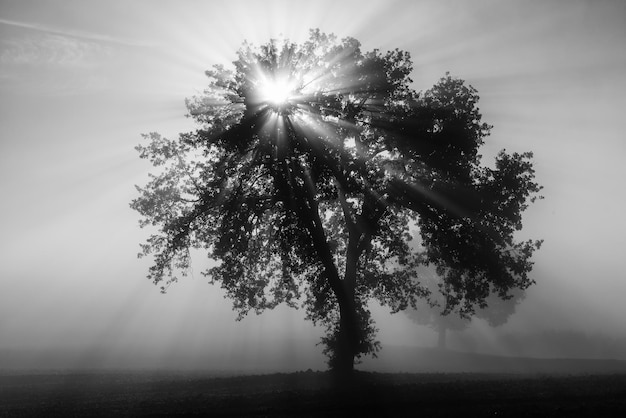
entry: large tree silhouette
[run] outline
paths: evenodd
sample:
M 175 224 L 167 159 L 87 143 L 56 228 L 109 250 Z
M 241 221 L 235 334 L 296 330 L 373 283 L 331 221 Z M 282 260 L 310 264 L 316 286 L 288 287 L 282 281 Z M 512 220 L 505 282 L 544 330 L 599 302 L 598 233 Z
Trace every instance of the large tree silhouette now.
M 521 227 L 521 213 L 540 187 L 535 182 L 530 153 L 498 154 L 494 168 L 481 167 L 478 149 L 491 127 L 481 122 L 475 89 L 448 75 L 422 95 L 412 90 L 410 54 L 399 50 L 362 52 L 357 39 L 339 39 L 313 29 L 307 42 L 300 45 L 273 40 L 259 47 L 244 43 L 231 70 L 219 65 L 206 73 L 210 81 L 205 93 L 186 101 L 190 115 L 200 127 L 171 140 L 154 133 L 145 136 L 149 143 L 136 148 L 159 169 L 130 205 L 144 216 L 141 225 L 156 225 L 160 230 L 149 237 L 141 253 L 155 257 L 148 277 L 165 288 L 190 266 L 190 248 L 204 249 L 217 264 L 204 273 L 224 289 L 241 317 L 251 310 L 259 312 L 282 303 L 306 309 L 307 318 L 328 329 L 323 340 L 332 370 L 352 371 L 355 358 L 379 349 L 367 302 L 372 298 L 398 312 L 428 294 L 428 289 L 413 279 L 421 262 L 450 266 L 456 274 L 446 274 L 445 293 L 450 305 L 469 312 L 494 291 L 505 296 L 510 289 L 530 286 L 531 256 L 539 242 L 516 242 L 512 234 Z M 415 231 L 420 232 L 426 253 L 409 244 Z

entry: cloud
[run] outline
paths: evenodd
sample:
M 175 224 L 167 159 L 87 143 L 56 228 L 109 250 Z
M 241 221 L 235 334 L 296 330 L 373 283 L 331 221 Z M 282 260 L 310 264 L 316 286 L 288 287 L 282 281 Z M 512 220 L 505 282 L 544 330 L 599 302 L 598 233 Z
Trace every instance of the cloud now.
M 120 63 L 120 54 L 136 54 L 137 50 L 124 51 L 129 47 L 151 47 L 155 45 L 93 32 L 57 27 L 48 25 L 11 20 L 0 18 L 0 26 L 24 29 L 27 31 L 15 31 L 13 36 L 0 38 L 0 90 L 9 91 L 32 92 L 54 94 L 76 94 L 100 91 L 112 86 L 111 69 Z
M 64 29 L 46 25 L 9 20 L 0 18 L 0 24 L 23 28 L 46 33 L 51 34 L 91 41 L 138 47 L 146 47 L 155 46 L 152 44 L 135 41 L 107 35 L 84 31 L 69 29 Z
M 91 68 L 112 54 L 112 48 L 108 46 L 89 41 L 58 35 L 45 34 L 43 35 L 2 41 L 2 49 L 0 53 L 0 64 L 21 66 L 41 66 L 61 68 Z
M 88 40 L 47 33 L 36 33 L 19 38 L 0 40 L 0 90 L 30 94 L 72 95 L 99 92 L 110 88 L 112 83 L 107 70 L 115 60 L 117 51 L 114 46 Z

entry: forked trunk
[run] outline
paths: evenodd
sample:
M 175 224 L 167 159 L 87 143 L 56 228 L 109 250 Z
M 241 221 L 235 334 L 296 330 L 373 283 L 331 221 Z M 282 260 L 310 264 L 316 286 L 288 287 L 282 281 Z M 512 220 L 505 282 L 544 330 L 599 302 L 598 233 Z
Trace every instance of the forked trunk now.
M 333 336 L 329 347 L 331 356 L 329 365 L 333 371 L 346 375 L 351 375 L 354 368 L 354 358 L 359 352 L 361 337 L 360 326 L 355 301 L 355 289 L 357 266 L 359 255 L 357 245 L 358 240 L 352 235 L 349 240 L 346 258 L 346 269 L 342 280 L 329 245 L 312 188 L 308 188 L 307 203 L 304 207 L 311 209 L 308 213 L 311 219 L 309 232 L 313 238 L 313 244 L 325 269 L 326 279 L 336 298 L 339 306 L 340 322 L 337 334 Z

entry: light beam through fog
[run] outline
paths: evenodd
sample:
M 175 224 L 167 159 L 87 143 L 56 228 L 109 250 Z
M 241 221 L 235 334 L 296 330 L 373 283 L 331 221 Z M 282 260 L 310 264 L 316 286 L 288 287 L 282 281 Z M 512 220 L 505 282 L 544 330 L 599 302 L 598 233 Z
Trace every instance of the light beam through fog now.
M 525 212 L 522 238 L 545 238 L 545 243 L 534 259 L 533 277 L 536 281 L 507 323 L 495 329 L 477 321 L 467 332 L 448 335 L 452 349 L 502 354 L 592 357 L 615 357 L 625 345 L 624 306 L 621 299 L 626 290 L 622 249 L 626 248 L 623 189 L 625 145 L 620 124 L 626 85 L 622 76 L 626 68 L 624 6 L 615 2 L 541 2 L 452 2 L 302 2 L 182 2 L 69 2 L 3 2 L 0 24 L 0 192 L 3 197 L 0 209 L 0 337 L 1 367 L 189 367 L 293 370 L 324 367 L 317 341 L 322 332 L 303 320 L 303 312 L 280 308 L 236 322 L 229 301 L 199 274 L 210 262 L 194 253 L 194 273 L 162 295 L 144 276 L 150 261 L 135 259 L 145 235 L 127 204 L 135 195 L 134 184 L 144 184 L 149 166 L 137 160 L 133 147 L 141 140 L 140 133 L 154 130 L 170 137 L 194 128 L 185 115 L 184 98 L 199 94 L 207 84 L 204 72 L 214 64 L 229 65 L 244 40 L 259 44 L 276 37 L 302 43 L 311 27 L 361 40 L 364 50 L 401 48 L 412 53 L 415 69 L 412 76 L 416 90 L 426 90 L 448 71 L 478 88 L 484 120 L 495 126 L 482 151 L 487 162 L 501 149 L 534 152 L 538 178 L 546 198 Z M 373 307 L 383 347 L 434 347 L 437 335 L 402 315 L 389 316 L 385 309 Z M 304 113 L 294 121 L 296 129 L 324 130 Z M 590 349 L 569 353 L 558 342 L 568 338 Z M 522 340 L 555 341 L 552 346 L 523 347 Z M 268 129 L 280 129 L 280 117 L 269 117 Z

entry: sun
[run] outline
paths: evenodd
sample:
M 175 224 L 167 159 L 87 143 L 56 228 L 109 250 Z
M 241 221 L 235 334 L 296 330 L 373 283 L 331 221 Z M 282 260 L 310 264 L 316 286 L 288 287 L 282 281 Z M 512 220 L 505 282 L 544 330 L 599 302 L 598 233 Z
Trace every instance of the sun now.
M 261 99 L 269 105 L 276 108 L 280 108 L 289 104 L 296 94 L 296 84 L 285 77 L 277 77 L 275 78 L 268 78 L 263 81 L 260 87 L 260 91 Z

